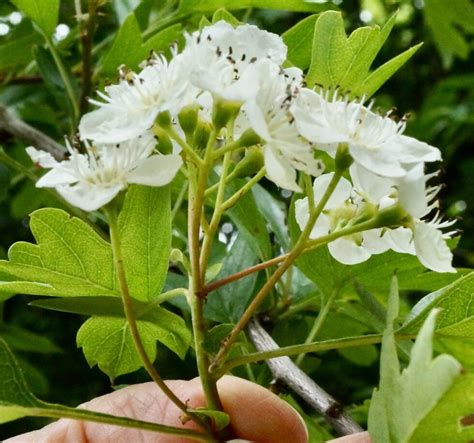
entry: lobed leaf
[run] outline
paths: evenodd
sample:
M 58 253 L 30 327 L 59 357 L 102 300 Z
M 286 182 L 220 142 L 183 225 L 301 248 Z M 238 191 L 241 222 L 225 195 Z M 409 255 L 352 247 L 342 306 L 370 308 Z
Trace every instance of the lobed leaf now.
M 398 284 L 394 277 L 390 293 L 387 314 L 387 327 L 384 333 L 381 352 L 380 381 L 379 388 L 374 391 L 369 411 L 368 429 L 373 441 L 401 443 L 409 442 L 415 431 L 425 417 L 442 401 L 443 397 L 451 388 L 456 379 L 461 374 L 461 365 L 452 357 L 445 354 L 433 358 L 432 342 L 435 326 L 436 311 L 431 311 L 423 325 L 413 346 L 409 365 L 400 374 L 400 367 L 397 354 L 394 332 L 394 322 L 398 314 Z
M 104 240 L 88 225 L 79 219 L 70 216 L 61 209 L 39 209 L 31 215 L 30 226 L 37 244 L 22 242 L 15 243 L 9 250 L 9 261 L 0 260 L 0 272 L 7 274 L 9 279 L 0 283 L 0 291 L 40 295 L 67 296 L 82 296 L 95 295 L 117 296 L 118 292 L 114 274 L 112 252 L 109 244 Z

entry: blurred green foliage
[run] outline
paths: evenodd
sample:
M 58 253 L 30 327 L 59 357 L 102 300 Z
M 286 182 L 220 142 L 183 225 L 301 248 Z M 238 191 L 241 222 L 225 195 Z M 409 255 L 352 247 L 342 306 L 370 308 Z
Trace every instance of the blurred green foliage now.
M 160 2 L 151 0 L 101 0 L 92 54 L 93 85 L 99 88 L 116 77 L 115 68 L 123 62 L 134 68 L 152 49 L 163 50 L 179 36 L 183 28 L 196 29 L 203 14 L 211 21 L 215 7 L 224 4 L 240 21 L 248 21 L 276 33 L 283 34 L 301 20 L 314 25 L 311 15 L 325 9 L 341 9 L 347 33 L 363 25 L 384 25 L 397 10 L 392 32 L 373 62 L 376 67 L 420 42 L 425 43 L 403 68 L 378 91 L 376 105 L 385 110 L 397 105 L 399 115 L 411 114 L 407 133 L 441 148 L 445 159 L 442 179 L 447 185 L 441 196 L 450 217 L 463 217 L 457 226 L 465 231 L 455 251 L 455 266 L 472 268 L 474 261 L 474 209 L 474 155 L 471 148 L 474 142 L 474 77 L 471 52 L 474 30 L 474 6 L 471 0 L 452 0 L 447 8 L 444 0 L 382 0 L 338 1 L 321 4 L 295 1 L 235 1 L 189 0 Z M 72 1 L 50 2 L 52 7 L 59 5 L 58 22 L 48 16 L 36 18 L 40 33 L 26 16 L 16 25 L 8 17 L 19 7 L 33 18 L 36 10 L 28 10 L 28 0 L 0 2 L 0 20 L 9 26 L 9 33 L 0 37 L 0 101 L 22 119 L 59 141 L 64 134 L 73 135 L 77 122 L 66 94 L 65 77 L 74 95 L 80 96 L 81 74 L 80 26 Z M 25 306 L 33 297 L 0 295 L 0 334 L 19 357 L 34 392 L 49 401 L 74 405 L 109 391 L 110 381 L 96 368 L 90 369 L 81 351 L 75 347 L 75 334 L 86 317 Z M 344 404 L 353 404 L 351 410 L 364 427 L 367 416 L 367 399 L 378 379 L 378 348 L 374 346 L 359 350 L 327 352 L 322 366 L 319 354 L 307 356 L 303 368 Z M 15 241 L 32 241 L 28 214 L 41 207 L 64 207 L 51 193 L 38 189 L 19 171 L 0 163 L 0 260 Z M 281 346 L 305 341 L 320 304 L 320 293 L 297 269 L 282 284 L 283 294 L 291 294 L 296 302 L 293 307 L 304 306 L 303 315 L 286 315 L 289 311 L 268 310 L 269 325 L 278 315 L 280 319 L 272 332 Z M 270 254 L 273 247 L 272 238 L 263 237 L 250 248 L 241 238 L 253 239 L 253 229 L 266 225 L 256 214 L 249 225 L 241 213 L 259 214 L 252 198 L 230 212 L 229 219 L 241 233 L 220 271 L 220 276 Z M 320 339 L 362 334 L 377 327 L 377 315 L 373 312 L 363 320 L 353 291 L 340 300 L 320 334 Z M 189 352 L 184 361 L 160 344 L 156 363 L 165 378 L 192 378 L 195 374 L 194 360 Z M 254 196 L 264 216 L 275 223 L 272 230 L 282 245 L 286 234 L 278 223 L 278 208 L 281 198 L 272 202 L 271 197 L 277 195 L 276 189 L 267 183 L 265 188 L 255 188 Z M 229 286 L 209 298 L 207 318 L 225 323 L 235 320 L 232 308 L 236 287 Z M 10 156 L 29 169 L 30 165 L 24 152 L 25 143 L 0 129 L 0 143 Z M 0 439 L 37 427 L 45 420 L 26 419 L 0 426 Z M 252 378 L 263 384 L 270 383 L 271 375 L 262 363 L 247 371 L 239 369 L 236 374 Z M 405 286 L 406 296 L 402 301 L 401 311 L 406 313 L 428 287 Z M 143 371 L 119 377 L 115 384 L 132 383 L 147 380 Z M 286 39 L 301 39 L 301 46 L 310 45 L 313 39 L 303 31 L 285 34 Z M 307 68 L 311 61 L 303 52 L 294 51 L 289 60 Z M 248 296 L 263 276 L 248 279 L 238 290 Z M 315 439 L 328 437 L 325 425 L 319 422 L 310 426 Z M 171 280 L 183 278 L 177 273 L 170 273 L 164 288 L 178 286 Z M 186 221 L 181 213 L 174 218 L 179 231 L 183 232 Z M 68 26 L 69 33 L 60 39 L 55 23 Z M 62 62 L 59 67 L 50 50 L 51 39 Z M 213 255 L 217 264 L 225 252 L 216 245 Z M 375 291 L 389 284 L 366 281 L 367 285 Z M 174 199 L 179 194 L 182 184 L 177 180 L 173 191 Z M 173 240 L 174 246 L 181 247 L 183 241 L 178 234 Z M 126 50 L 128 46 L 140 47 L 139 53 Z M 176 298 L 174 310 L 184 306 Z M 83 12 L 87 14 L 87 1 L 82 1 Z

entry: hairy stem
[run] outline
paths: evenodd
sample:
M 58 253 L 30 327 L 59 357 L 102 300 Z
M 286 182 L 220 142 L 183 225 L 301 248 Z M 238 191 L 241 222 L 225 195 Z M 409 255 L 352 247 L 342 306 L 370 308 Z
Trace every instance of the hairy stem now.
M 207 186 L 208 177 L 212 164 L 212 155 L 217 133 L 212 130 L 205 153 L 203 165 L 198 169 L 194 164 L 189 164 L 190 181 L 189 186 L 188 211 L 188 234 L 191 270 L 189 300 L 191 307 L 197 364 L 200 378 L 209 408 L 222 411 L 222 405 L 217 390 L 216 381 L 209 372 L 209 357 L 203 346 L 206 328 L 203 313 L 204 302 L 203 293 L 204 282 L 202 275 L 200 257 L 200 242 L 199 237 L 204 204 L 204 193 Z
M 197 415 L 192 412 L 188 408 L 170 389 L 163 380 L 150 360 L 143 346 L 138 328 L 132 300 L 126 279 L 120 239 L 119 234 L 118 221 L 116 209 L 112 202 L 106 209 L 109 222 L 111 242 L 113 253 L 115 266 L 119 282 L 123 305 L 124 312 L 135 347 L 145 368 L 151 377 L 168 398 L 187 416 L 189 417 L 203 428 L 207 430 L 208 428 L 205 422 Z

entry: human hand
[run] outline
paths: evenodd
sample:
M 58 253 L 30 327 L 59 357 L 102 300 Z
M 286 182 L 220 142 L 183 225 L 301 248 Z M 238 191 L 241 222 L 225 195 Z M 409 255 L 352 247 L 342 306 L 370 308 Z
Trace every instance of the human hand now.
M 305 443 L 309 440 L 306 427 L 300 416 L 291 406 L 263 387 L 237 377 L 225 376 L 218 383 L 218 388 L 225 411 L 230 415 L 233 429 L 236 438 L 262 443 Z M 62 419 L 40 430 L 14 437 L 3 443 L 116 443 L 138 441 L 145 443 L 191 443 L 191 440 L 175 436 L 160 434 L 108 425 L 66 419 Z M 132 417 L 143 420 L 192 429 L 198 429 L 194 423 L 190 421 L 183 425 L 181 421 L 182 412 L 151 382 L 128 387 L 92 400 L 79 407 L 110 414 Z M 200 382 L 197 378 L 189 381 L 175 380 L 167 382 L 171 389 L 184 401 L 188 400 L 189 406 L 194 408 L 206 405 Z M 360 433 L 347 440 L 337 440 L 338 443 L 370 443 L 370 438 L 359 439 Z

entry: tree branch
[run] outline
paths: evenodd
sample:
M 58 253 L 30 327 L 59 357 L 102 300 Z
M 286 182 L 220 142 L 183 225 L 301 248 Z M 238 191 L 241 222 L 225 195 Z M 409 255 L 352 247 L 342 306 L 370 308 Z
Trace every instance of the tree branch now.
M 33 145 L 38 149 L 40 149 L 50 153 L 56 160 L 63 160 L 65 151 L 61 145 L 45 134 L 24 122 L 17 117 L 4 106 L 0 103 L 0 129 Z
M 348 435 L 363 431 L 363 429 L 351 418 L 344 412 L 342 406 L 331 396 L 318 385 L 305 373 L 293 363 L 289 357 L 278 357 L 266 361 L 275 379 L 282 382 L 288 386 L 309 404 L 314 409 L 325 418 L 339 435 Z M 248 324 L 247 331 L 255 347 L 260 351 L 266 351 L 279 348 L 276 343 L 254 317 Z

